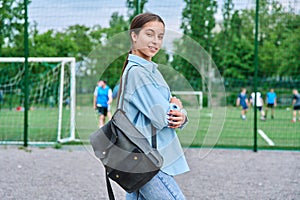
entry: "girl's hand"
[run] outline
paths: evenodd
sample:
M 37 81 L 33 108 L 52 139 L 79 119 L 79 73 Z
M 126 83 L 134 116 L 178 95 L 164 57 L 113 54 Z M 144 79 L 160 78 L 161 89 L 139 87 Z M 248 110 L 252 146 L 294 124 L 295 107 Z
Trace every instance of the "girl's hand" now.
M 173 129 L 181 127 L 184 122 L 185 122 L 186 118 L 185 113 L 184 115 L 181 111 L 177 110 L 170 110 L 168 114 L 169 115 L 168 119 L 169 123 L 168 127 Z

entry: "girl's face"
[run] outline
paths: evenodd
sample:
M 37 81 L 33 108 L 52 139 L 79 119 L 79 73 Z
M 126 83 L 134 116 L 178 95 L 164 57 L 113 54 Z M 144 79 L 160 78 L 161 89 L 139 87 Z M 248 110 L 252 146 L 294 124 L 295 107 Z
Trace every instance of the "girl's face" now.
M 152 57 L 156 55 L 160 49 L 162 45 L 164 34 L 164 27 L 163 23 L 157 21 L 153 21 L 145 24 L 144 25 L 138 34 L 134 32 L 131 33 L 131 35 L 133 43 L 133 48 L 132 52 L 136 55 L 141 57 L 149 61 L 151 61 Z

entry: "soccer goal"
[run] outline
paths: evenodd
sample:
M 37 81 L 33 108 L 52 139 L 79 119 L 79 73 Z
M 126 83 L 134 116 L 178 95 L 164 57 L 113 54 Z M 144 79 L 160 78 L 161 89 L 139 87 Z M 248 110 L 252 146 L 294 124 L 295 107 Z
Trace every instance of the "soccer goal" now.
M 181 100 L 184 104 L 185 107 L 195 107 L 195 106 L 202 110 L 203 106 L 203 95 L 202 91 L 172 91 L 172 95 L 173 94 L 177 96 L 180 96 Z M 198 98 L 195 98 L 196 97 Z
M 74 57 L 28 57 L 29 85 L 28 140 L 28 144 L 50 143 L 75 141 L 75 101 L 76 97 L 75 76 L 75 68 L 76 62 Z M 24 78 L 25 70 L 24 63 L 25 59 L 21 57 L 2 58 L 0 60 L 0 127 L 4 127 L 0 131 L 0 143 L 4 144 L 15 143 L 20 143 L 24 140 L 23 136 L 24 124 L 24 94 Z

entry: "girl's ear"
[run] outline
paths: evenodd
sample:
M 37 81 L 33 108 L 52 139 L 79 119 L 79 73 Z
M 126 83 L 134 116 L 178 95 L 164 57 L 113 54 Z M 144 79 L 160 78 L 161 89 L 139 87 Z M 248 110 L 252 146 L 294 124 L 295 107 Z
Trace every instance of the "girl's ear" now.
M 131 33 L 131 38 L 133 42 L 136 42 L 137 38 L 137 34 L 133 31 Z

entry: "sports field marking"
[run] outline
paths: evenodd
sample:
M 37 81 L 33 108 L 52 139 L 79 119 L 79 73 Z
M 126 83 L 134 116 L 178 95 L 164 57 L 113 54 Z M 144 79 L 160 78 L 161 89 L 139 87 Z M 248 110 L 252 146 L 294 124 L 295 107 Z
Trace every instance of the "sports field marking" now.
M 274 146 L 275 144 L 274 143 L 262 130 L 258 129 L 258 132 L 261 136 L 270 146 Z

